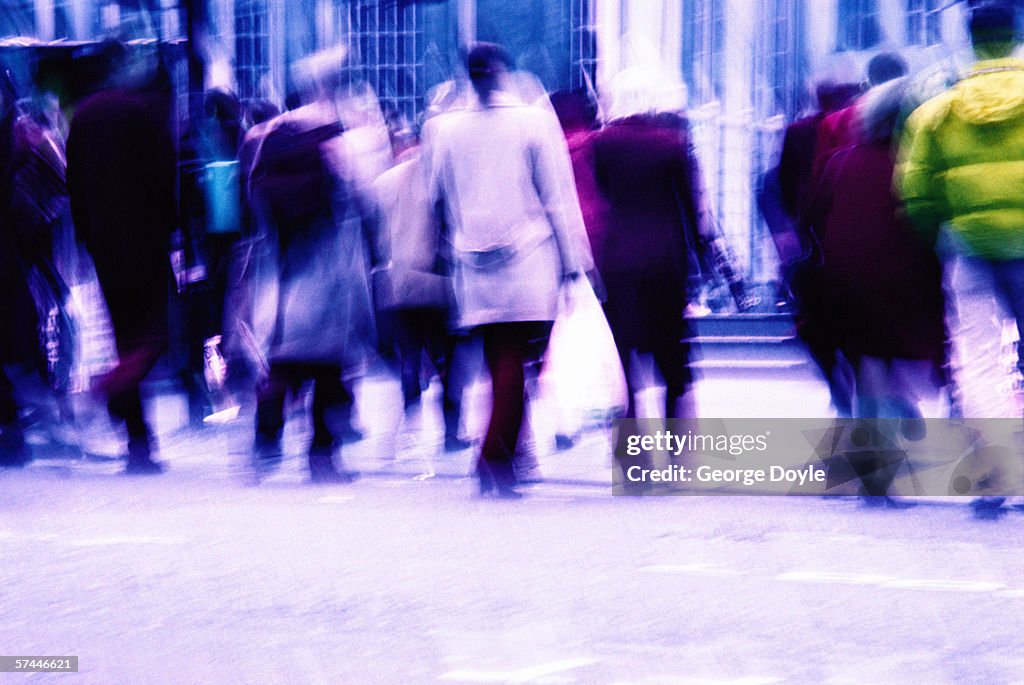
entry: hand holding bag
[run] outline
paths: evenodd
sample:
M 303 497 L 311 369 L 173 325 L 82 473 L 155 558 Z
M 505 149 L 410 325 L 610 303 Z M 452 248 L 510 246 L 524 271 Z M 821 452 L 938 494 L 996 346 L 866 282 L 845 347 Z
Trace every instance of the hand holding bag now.
M 612 334 L 603 311 L 590 284 L 586 279 L 579 278 L 565 284 L 560 311 L 552 331 L 545 366 L 540 379 L 542 396 L 549 402 L 559 418 L 558 433 L 572 435 L 587 427 L 604 426 L 625 412 L 628 398 L 626 381 Z

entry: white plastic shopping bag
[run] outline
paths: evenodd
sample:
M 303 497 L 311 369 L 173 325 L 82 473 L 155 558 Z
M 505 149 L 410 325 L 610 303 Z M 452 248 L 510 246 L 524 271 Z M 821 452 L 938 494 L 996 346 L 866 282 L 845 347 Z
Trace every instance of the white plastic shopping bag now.
M 559 421 L 558 434 L 574 435 L 587 428 L 607 425 L 612 419 L 622 415 L 627 407 L 627 385 L 613 337 L 603 311 L 587 279 L 578 279 L 564 288 L 560 311 L 552 331 L 545 365 L 540 379 L 541 391 Z

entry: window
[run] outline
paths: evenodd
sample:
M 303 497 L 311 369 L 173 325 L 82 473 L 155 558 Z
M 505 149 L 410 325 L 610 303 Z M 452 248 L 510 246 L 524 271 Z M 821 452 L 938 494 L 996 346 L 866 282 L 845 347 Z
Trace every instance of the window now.
M 838 8 L 837 51 L 846 51 L 865 50 L 875 47 L 881 40 L 877 0 L 840 0 Z
M 724 72 L 725 10 L 724 3 L 717 0 L 685 0 L 683 8 L 683 74 L 689 88 L 691 105 L 699 105 L 721 100 L 724 93 Z
M 240 0 L 235 6 L 236 74 L 239 97 L 246 101 L 269 96 L 268 81 L 270 68 L 269 59 L 269 26 L 268 7 L 265 0 Z
M 942 41 L 939 0 L 907 0 L 906 25 L 907 45 L 931 46 L 938 44 Z
M 352 76 L 371 85 L 379 98 L 414 122 L 420 109 L 424 88 L 424 63 L 425 45 L 423 31 L 423 9 L 419 3 L 386 2 L 379 0 L 354 0 L 338 5 L 339 12 L 338 23 L 346 37 Z
M 593 14 L 594 8 L 591 0 L 572 0 L 570 26 L 572 33 L 570 49 L 570 85 L 574 88 L 594 88 L 596 83 L 596 70 L 598 61 L 597 52 L 597 28 Z
M 35 36 L 35 9 L 33 0 L 13 0 L 13 2 L 0 3 L 0 30 L 3 36 Z

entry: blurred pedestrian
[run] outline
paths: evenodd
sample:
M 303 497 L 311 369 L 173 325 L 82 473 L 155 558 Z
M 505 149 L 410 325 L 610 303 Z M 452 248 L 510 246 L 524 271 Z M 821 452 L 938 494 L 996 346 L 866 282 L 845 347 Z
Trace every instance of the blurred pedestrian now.
M 550 98 L 565 136 L 571 159 L 575 185 L 588 238 L 595 262 L 602 262 L 608 203 L 597 184 L 595 176 L 594 153 L 594 141 L 598 128 L 597 105 L 586 91 L 578 90 L 555 92 Z
M 492 387 L 491 416 L 477 465 L 481 494 L 495 493 L 500 497 L 519 498 L 512 461 L 520 441 L 526 409 L 526 366 L 541 359 L 558 309 L 558 294 L 563 280 L 580 276 L 589 266 L 590 257 L 578 202 L 572 185 L 571 162 L 554 113 L 520 99 L 505 86 L 512 60 L 502 47 L 481 42 L 468 50 L 467 67 L 475 97 L 469 107 L 449 111 L 428 121 L 430 191 L 443 201 L 448 225 L 460 325 L 480 333 Z
M 356 309 L 367 296 L 359 293 L 364 284 L 365 202 L 358 197 L 359 186 L 350 174 L 352 166 L 342 136 L 344 130 L 335 102 L 339 64 L 311 84 L 312 101 L 273 120 L 256 155 L 250 181 L 251 198 L 257 211 L 264 240 L 261 250 L 270 257 L 269 278 L 255 284 L 263 290 L 257 294 L 254 317 L 265 368 L 258 387 L 254 464 L 259 475 L 277 466 L 281 458 L 285 400 L 289 392 L 296 394 L 306 382 L 313 382 L 312 416 L 313 434 L 307 457 L 312 481 L 316 483 L 351 483 L 356 474 L 335 466 L 335 450 L 341 443 L 348 396 L 342 382 L 343 367 L 356 340 Z
M 664 414 L 667 418 L 696 416 L 689 359 L 688 327 L 682 314 L 688 303 L 687 289 L 691 263 L 696 255 L 719 268 L 741 308 L 748 306 L 744 288 L 723 240 L 718 236 L 704 200 L 700 170 L 686 121 L 681 112 L 664 109 L 682 105 L 659 102 L 653 75 L 623 72 L 613 86 L 609 122 L 594 138 L 595 177 L 609 204 L 602 258 L 597 265 L 607 292 L 606 311 L 630 390 L 627 417 L 635 417 L 635 379 L 631 378 L 633 352 L 650 353 L 666 385 Z
M 940 242 L 949 245 L 955 254 L 950 281 L 956 309 L 951 321 L 955 354 L 954 373 L 961 396 L 963 414 L 969 418 L 1009 417 L 1017 412 L 1004 389 L 1008 386 L 1002 356 L 1002 320 L 1012 318 L 1024 339 L 1024 196 L 1019 189 L 1024 186 L 1024 62 L 1011 56 L 1018 42 L 1016 7 L 1010 2 L 994 2 L 976 6 L 970 14 L 968 27 L 977 60 L 966 76 L 948 90 L 920 106 L 907 119 L 897 180 L 910 216 L 925 239 L 935 243 L 943 226 L 948 227 Z M 976 500 L 976 513 L 983 518 L 999 516 L 1003 498 Z M 1017 345 L 1017 374 L 1024 372 L 1024 346 Z
M 816 233 L 821 252 L 819 280 L 822 322 L 855 373 L 854 417 L 869 419 L 919 419 L 922 415 L 920 402 L 923 397 L 934 399 L 945 384 L 946 342 L 941 268 L 935 252 L 913 229 L 892 184 L 895 161 L 893 133 L 901 112 L 908 83 L 904 77 L 875 88 L 858 103 L 859 141 L 835 152 L 823 168 L 808 208 L 808 221 Z M 887 495 L 890 470 L 875 465 L 863 469 L 865 503 L 876 504 L 895 501 L 875 499 Z M 892 429 L 891 422 L 871 424 L 881 431 Z
M 14 160 L 16 155 L 16 122 L 19 115 L 16 92 L 8 72 L 0 66 L 0 292 L 4 293 L 0 299 L 0 388 L 0 467 L 21 467 L 29 461 L 31 452 L 25 441 L 20 418 L 21 403 L 12 376 L 38 373 L 45 365 L 38 338 L 39 317 L 28 281 L 28 275 L 21 247 L 23 241 L 19 233 L 24 228 L 18 217 L 16 191 L 12 179 L 15 172 Z
M 470 444 L 459 436 L 463 388 L 452 385 L 452 363 L 457 337 L 450 328 L 450 319 L 454 312 L 450 279 L 440 259 L 440 221 L 429 199 L 427 181 L 417 134 L 403 117 L 395 117 L 391 130 L 396 165 L 376 178 L 373 184 L 378 229 L 387 261 L 388 295 L 382 313 L 393 318 L 404 407 L 403 435 L 420 435 L 422 420 L 421 394 L 431 375 L 423 376 L 424 359 L 429 361 L 441 381 L 444 424 L 444 444 L 447 452 L 469 448 Z
M 187 361 L 182 372 L 189 397 L 190 422 L 193 427 L 202 427 L 205 421 L 220 418 L 229 411 L 224 392 L 228 374 L 222 351 L 224 328 L 224 308 L 233 251 L 241 237 L 243 228 L 242 177 L 239 171 L 239 150 L 244 132 L 244 119 L 241 105 L 234 93 L 221 89 L 206 92 L 202 117 L 191 123 L 189 134 L 183 142 L 180 185 L 182 242 L 189 274 L 179 286 L 185 301 L 185 320 L 184 341 Z
M 852 103 L 826 116 L 819 124 L 817 132 L 811 182 L 815 183 L 824 166 L 833 152 L 846 146 L 858 142 L 861 131 L 861 97 Z M 907 73 L 907 64 L 899 54 L 891 52 L 883 52 L 873 56 L 866 66 L 866 76 L 862 92 L 866 92 L 894 79 L 904 77 Z
M 153 460 L 154 438 L 144 416 L 140 384 L 167 348 L 168 330 L 168 299 L 173 279 L 169 259 L 169 238 L 176 224 L 176 153 L 170 130 L 171 95 L 168 77 L 160 68 L 144 83 L 124 81 L 123 46 L 108 52 L 107 87 L 87 96 L 74 107 L 67 146 L 69 195 L 76 231 L 94 259 L 97 276 L 109 309 L 120 363 L 98 383 L 107 398 L 110 415 L 125 425 L 128 433 L 128 474 L 155 474 L 164 470 L 160 463 Z
M 810 195 L 812 170 L 820 125 L 826 117 L 846 106 L 859 91 L 859 85 L 822 81 L 816 89 L 819 110 L 789 125 L 785 131 L 778 168 L 765 176 L 760 198 L 760 207 L 768 225 L 779 254 L 784 285 L 795 307 L 796 332 L 828 383 L 832 404 L 841 416 L 852 416 L 852 383 L 846 364 L 837 356 L 837 343 L 830 338 L 822 320 L 821 288 L 816 282 L 818 253 L 805 218 L 806 210 Z

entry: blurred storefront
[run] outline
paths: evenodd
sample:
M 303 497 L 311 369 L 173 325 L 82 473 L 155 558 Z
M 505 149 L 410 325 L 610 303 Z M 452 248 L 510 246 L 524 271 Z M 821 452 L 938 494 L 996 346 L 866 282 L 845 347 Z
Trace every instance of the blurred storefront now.
M 282 105 L 295 88 L 290 65 L 315 51 L 339 45 L 347 46 L 350 75 L 373 86 L 381 100 L 413 119 L 420 113 L 430 88 L 458 74 L 459 47 L 475 39 L 504 43 L 522 67 L 535 73 L 548 89 L 586 88 L 598 93 L 624 68 L 651 67 L 687 87 L 691 119 L 715 216 L 752 281 L 762 283 L 768 300 L 777 266 L 773 247 L 755 205 L 759 177 L 775 162 L 784 126 L 810 108 L 809 88 L 818 77 L 860 81 L 866 61 L 879 50 L 900 50 L 914 68 L 965 64 L 964 3 L 937 0 L 411 0 L 5 0 L 0 8 L 1 57 L 23 72 L 30 57 L 14 48 L 33 42 L 87 42 L 113 36 L 142 43 L 191 42 L 194 61 L 186 82 L 191 88 L 221 86 L 235 90 L 245 102 L 263 97 Z

